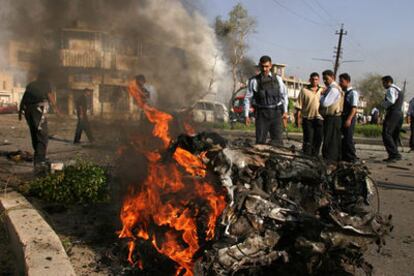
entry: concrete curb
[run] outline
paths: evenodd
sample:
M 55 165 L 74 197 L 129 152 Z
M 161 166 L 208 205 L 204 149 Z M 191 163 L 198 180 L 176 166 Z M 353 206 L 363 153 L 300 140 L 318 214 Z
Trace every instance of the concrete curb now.
M 16 192 L 2 192 L 0 195 L 0 210 L 10 235 L 12 247 L 18 259 L 19 268 L 18 275 L 40 276 L 57 275 L 72 276 L 76 275 L 74 270 L 64 249 L 60 240 L 56 234 L 31 204 L 20 194 Z

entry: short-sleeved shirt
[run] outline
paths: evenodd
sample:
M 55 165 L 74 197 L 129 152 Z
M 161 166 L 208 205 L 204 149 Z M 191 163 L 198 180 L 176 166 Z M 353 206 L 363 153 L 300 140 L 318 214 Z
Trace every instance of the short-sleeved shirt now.
M 345 95 L 345 100 L 349 105 L 353 107 L 357 107 L 359 102 L 359 94 L 356 90 L 351 87 L 349 87 L 346 92 Z
M 313 119 L 322 119 L 322 117 L 319 112 L 321 92 L 323 91 L 323 87 L 318 87 L 317 91 L 315 93 L 309 86 L 305 86 L 300 92 L 295 106 L 296 109 L 301 110 L 301 113 L 302 117 L 310 120 Z
M 48 100 L 48 95 L 51 91 L 51 86 L 49 82 L 44 80 L 37 80 L 28 84 L 22 100 L 23 104 L 26 105 L 37 104 Z

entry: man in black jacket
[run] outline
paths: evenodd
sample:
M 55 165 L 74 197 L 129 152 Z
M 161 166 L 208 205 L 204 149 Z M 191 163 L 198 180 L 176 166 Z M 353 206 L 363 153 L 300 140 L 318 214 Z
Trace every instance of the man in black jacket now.
M 38 76 L 36 80 L 28 84 L 20 104 L 19 116 L 19 120 L 21 120 L 23 112 L 30 130 L 34 155 L 34 165 L 35 173 L 40 173 L 45 171 L 47 167 L 46 162 L 46 157 L 48 141 L 48 136 L 47 115 L 49 108 L 49 104 L 51 104 L 55 112 L 59 114 L 48 78 L 44 72 L 38 74 Z

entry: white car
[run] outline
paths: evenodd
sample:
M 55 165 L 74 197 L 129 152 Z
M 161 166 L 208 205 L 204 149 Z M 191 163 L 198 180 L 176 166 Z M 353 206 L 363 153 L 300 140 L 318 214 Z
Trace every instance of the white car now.
M 227 123 L 229 119 L 229 115 L 228 111 L 226 107 L 223 103 L 211 101 L 203 100 L 199 100 L 195 105 L 192 112 L 193 120 L 200 123 L 203 122 L 225 122 Z

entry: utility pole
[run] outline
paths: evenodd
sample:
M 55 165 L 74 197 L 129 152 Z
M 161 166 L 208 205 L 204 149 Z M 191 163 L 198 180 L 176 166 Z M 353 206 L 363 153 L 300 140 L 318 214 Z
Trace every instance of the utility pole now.
M 347 60 L 341 61 L 342 55 L 342 47 L 343 35 L 347 35 L 347 31 L 344 30 L 344 24 L 342 24 L 340 30 L 334 34 L 339 35 L 338 46 L 333 50 L 335 50 L 334 55 L 334 61 L 331 60 L 333 59 L 317 58 L 313 58 L 313 60 L 315 60 L 333 63 L 334 65 L 334 71 L 335 79 L 337 74 L 340 64 L 345 63 L 363 62 L 363 60 Z
M 340 59 L 342 54 L 342 40 L 344 35 L 347 35 L 347 31 L 344 31 L 344 24 L 342 24 L 341 27 L 340 31 L 338 31 L 337 30 L 336 35 L 339 35 L 338 45 L 336 49 L 335 60 L 334 69 L 334 71 L 335 79 L 336 77 L 340 63 Z

